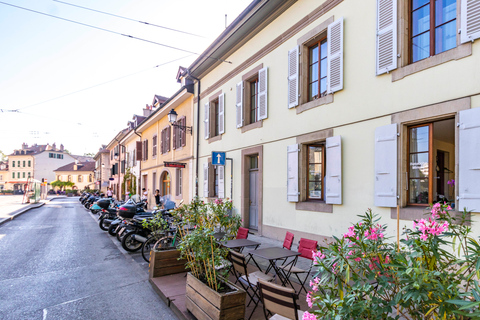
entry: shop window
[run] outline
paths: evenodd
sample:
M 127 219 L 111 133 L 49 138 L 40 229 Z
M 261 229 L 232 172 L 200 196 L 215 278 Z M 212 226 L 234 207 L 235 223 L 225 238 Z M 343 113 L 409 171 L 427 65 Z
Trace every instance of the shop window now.
M 161 192 L 162 196 L 169 195 L 171 194 L 170 183 L 171 183 L 170 176 L 168 172 L 164 172 L 161 177 L 162 187 L 162 188 Z

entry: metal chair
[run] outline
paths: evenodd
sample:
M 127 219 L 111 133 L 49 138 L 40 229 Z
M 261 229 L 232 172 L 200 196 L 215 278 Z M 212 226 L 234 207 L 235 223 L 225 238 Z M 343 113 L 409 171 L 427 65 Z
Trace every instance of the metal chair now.
M 268 314 L 274 314 L 269 320 L 282 320 L 286 319 L 295 320 L 301 320 L 303 317 L 304 311 L 299 310 L 299 307 L 297 303 L 298 295 L 296 294 L 294 289 L 280 286 L 276 284 L 267 282 L 259 279 L 258 284 L 261 300 L 262 300 L 265 319 L 268 319 Z
M 248 319 L 251 318 L 260 301 L 260 297 L 258 291 L 258 283 L 259 279 L 261 279 L 268 282 L 273 280 L 274 278 L 260 271 L 249 273 L 247 267 L 247 263 L 244 255 L 231 249 L 228 256 L 233 266 L 233 271 L 235 276 L 242 287 L 247 293 L 250 299 L 247 305 L 247 308 L 253 302 L 255 305 Z
M 283 248 L 288 249 L 286 250 L 291 250 L 294 238 L 294 234 L 290 232 L 287 231 L 286 234 L 283 244 Z M 271 269 L 272 268 L 270 264 L 269 266 L 265 272 L 266 273 L 268 273 Z M 284 265 L 287 259 L 283 259 L 282 265 Z
M 239 227 L 239 230 L 238 228 L 236 239 L 247 239 L 248 237 L 248 233 L 249 229 L 241 227 Z
M 305 284 L 312 269 L 314 260 L 313 257 L 313 252 L 317 251 L 317 247 L 318 243 L 317 241 L 301 238 L 299 244 L 298 252 L 302 253 L 299 257 L 311 260 L 310 266 L 308 270 L 302 269 L 295 266 L 279 266 L 285 273 L 285 277 L 288 278 L 293 274 L 295 275 L 297 279 L 301 286 L 300 290 L 299 290 L 298 294 L 300 294 L 302 290 L 305 290 L 305 294 L 309 291 L 305 288 Z M 305 279 L 302 281 L 299 276 L 299 274 L 303 274 L 306 273 Z

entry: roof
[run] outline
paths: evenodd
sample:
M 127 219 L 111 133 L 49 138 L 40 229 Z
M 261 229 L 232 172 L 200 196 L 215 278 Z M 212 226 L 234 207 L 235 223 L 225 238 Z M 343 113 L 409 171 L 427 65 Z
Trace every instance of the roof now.
M 60 167 L 55 170 L 53 170 L 54 172 L 59 171 L 74 171 L 89 172 L 93 172 L 95 168 L 95 162 L 89 161 L 91 162 L 79 162 L 77 165 L 77 170 L 74 170 L 75 161 L 64 166 Z
M 86 162 L 91 162 L 95 160 L 92 157 L 88 156 L 77 155 L 73 155 L 71 154 L 72 157 L 77 160 L 81 163 Z

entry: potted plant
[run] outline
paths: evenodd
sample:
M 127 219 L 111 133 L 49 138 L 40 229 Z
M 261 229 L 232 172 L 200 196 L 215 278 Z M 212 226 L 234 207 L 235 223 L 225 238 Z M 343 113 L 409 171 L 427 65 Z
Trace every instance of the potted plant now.
M 187 266 L 192 270 L 187 275 L 186 302 L 187 309 L 198 318 L 217 319 L 244 319 L 246 292 L 242 289 L 227 280 L 228 268 L 221 268 L 225 263 L 228 250 L 220 245 L 215 238 L 215 233 L 221 228 L 226 231 L 236 233 L 235 226 L 239 224 L 239 217 L 231 213 L 233 205 L 229 200 L 219 200 L 209 203 L 205 203 L 196 198 L 189 204 L 181 207 L 175 211 L 175 215 L 182 218 L 187 224 L 181 227 L 182 240 L 179 246 L 182 257 L 187 259 Z

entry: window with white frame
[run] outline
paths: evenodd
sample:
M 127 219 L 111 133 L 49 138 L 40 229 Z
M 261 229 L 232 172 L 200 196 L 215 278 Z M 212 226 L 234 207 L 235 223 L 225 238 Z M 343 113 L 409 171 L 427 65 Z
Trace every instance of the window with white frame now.
M 222 135 L 225 131 L 224 103 L 225 103 L 224 93 L 214 94 L 211 98 L 210 96 L 209 102 L 205 104 L 204 108 L 204 138 L 207 139 L 218 136 Z
M 170 126 L 166 126 L 161 132 L 161 153 L 164 154 L 169 152 L 170 150 L 170 144 L 171 128 Z
M 236 127 L 239 128 L 260 122 L 268 117 L 268 68 L 261 65 L 248 72 L 242 76 L 242 81 L 236 84 Z
M 154 135 L 152 139 L 152 158 L 155 159 L 157 154 L 157 135 Z
M 204 198 L 225 198 L 225 183 L 224 170 L 225 170 L 224 166 L 213 166 L 210 159 L 209 162 L 204 164 L 204 177 L 203 175 L 204 183 Z
M 177 168 L 176 171 L 176 196 L 181 196 L 182 194 L 183 183 L 182 182 L 182 170 L 181 168 Z
M 180 148 L 186 145 L 186 130 L 181 129 L 179 126 L 183 127 L 185 128 L 186 124 L 186 119 L 187 118 L 183 117 L 178 120 L 177 121 L 176 123 L 178 126 L 174 126 L 173 131 L 172 144 L 172 148 L 175 149 Z

